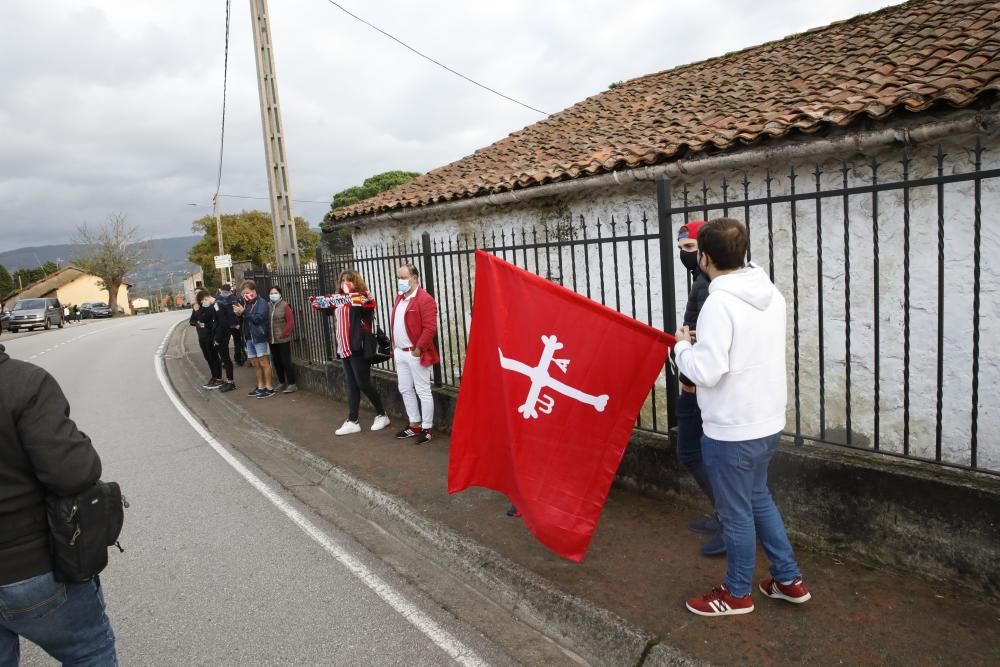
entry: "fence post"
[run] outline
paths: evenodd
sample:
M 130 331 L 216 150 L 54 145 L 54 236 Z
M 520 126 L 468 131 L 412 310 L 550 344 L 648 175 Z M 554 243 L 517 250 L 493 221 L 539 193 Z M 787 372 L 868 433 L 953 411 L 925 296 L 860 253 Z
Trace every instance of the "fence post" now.
M 423 264 L 422 269 L 424 277 L 423 284 L 424 288 L 431 296 L 436 298 L 434 285 L 433 262 L 431 240 L 429 232 L 424 232 L 421 237 L 422 247 L 422 254 Z M 433 366 L 433 372 L 434 384 L 439 387 L 443 385 L 441 364 L 439 362 Z M 440 351 L 439 336 L 435 333 L 434 344 Z
M 656 179 L 657 195 L 658 229 L 664 331 L 672 334 L 677 328 L 675 287 L 674 264 L 673 254 L 674 250 L 671 208 L 671 181 L 665 176 L 661 175 Z M 668 427 L 673 428 L 677 426 L 676 406 L 679 389 L 678 378 L 673 372 L 668 361 L 666 365 L 666 381 L 668 420 Z
M 328 286 L 323 264 L 323 252 L 321 246 L 317 246 L 316 253 L 317 275 L 320 293 L 326 295 L 332 293 Z M 330 329 L 330 317 L 322 316 L 321 322 L 324 344 L 324 356 L 327 361 L 333 361 L 333 356 L 332 340 Z

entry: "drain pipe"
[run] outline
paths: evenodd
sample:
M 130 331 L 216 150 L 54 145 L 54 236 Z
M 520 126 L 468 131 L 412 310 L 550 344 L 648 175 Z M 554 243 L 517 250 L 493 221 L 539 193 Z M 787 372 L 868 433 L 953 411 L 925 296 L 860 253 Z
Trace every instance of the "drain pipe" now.
M 678 160 L 654 166 L 636 168 L 459 200 L 401 210 L 367 215 L 336 222 L 334 229 L 394 221 L 409 221 L 417 218 L 451 214 L 469 209 L 520 203 L 534 199 L 574 193 L 590 189 L 652 181 L 662 174 L 670 177 L 694 175 L 711 171 L 727 171 L 779 160 L 793 160 L 837 153 L 861 153 L 894 144 L 908 145 L 929 142 L 963 134 L 990 131 L 1000 125 L 1000 111 L 981 111 L 942 121 L 930 122 L 910 127 L 899 127 L 849 133 L 835 138 L 809 140 L 777 146 L 763 147 L 687 160 Z

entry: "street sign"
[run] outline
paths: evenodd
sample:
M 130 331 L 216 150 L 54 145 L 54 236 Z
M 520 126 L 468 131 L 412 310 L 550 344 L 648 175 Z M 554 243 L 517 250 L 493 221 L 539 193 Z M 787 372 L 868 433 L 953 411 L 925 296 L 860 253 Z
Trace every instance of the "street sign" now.
M 219 269 L 226 268 L 231 268 L 233 264 L 231 255 L 226 255 L 214 256 L 215 268 Z

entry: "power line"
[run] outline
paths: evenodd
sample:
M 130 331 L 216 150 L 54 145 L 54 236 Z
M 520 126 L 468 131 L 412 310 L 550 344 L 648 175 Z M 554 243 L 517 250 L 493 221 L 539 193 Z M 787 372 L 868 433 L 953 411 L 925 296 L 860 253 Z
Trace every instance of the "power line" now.
M 228 56 L 230 33 L 230 8 L 231 0 L 226 0 L 225 42 L 224 57 L 224 69 L 223 92 L 219 158 L 216 193 L 217 197 L 221 186 L 223 167 L 226 111 L 227 84 L 228 78 Z
M 548 113 L 518 100 L 485 85 L 449 67 L 411 46 L 389 33 L 351 12 L 334 0 L 325 0 L 330 4 L 334 6 L 346 14 L 396 42 L 417 55 L 461 78 L 483 89 L 535 112 L 548 117 Z
M 218 197 L 242 199 L 265 200 L 269 200 L 271 197 L 245 195 L 219 194 Z M 330 201 L 307 200 L 294 199 L 290 200 L 297 203 L 308 203 L 330 205 Z

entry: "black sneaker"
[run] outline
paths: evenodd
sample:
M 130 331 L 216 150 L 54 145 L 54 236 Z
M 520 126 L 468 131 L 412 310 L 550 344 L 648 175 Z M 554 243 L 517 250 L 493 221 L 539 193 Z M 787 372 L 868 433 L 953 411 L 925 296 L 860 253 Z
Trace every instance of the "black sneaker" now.
M 277 393 L 272 389 L 265 389 L 267 388 L 257 391 L 256 398 L 260 399 L 264 399 L 269 398 Z
M 422 432 L 419 430 L 415 430 L 409 427 L 408 427 L 398 432 L 395 436 L 398 439 L 405 439 L 417 436 Z
M 424 444 L 428 442 L 432 439 L 432 434 L 430 430 L 424 429 L 419 434 L 417 438 L 414 443 L 416 445 L 420 445 Z
M 225 383 L 221 380 L 212 380 L 212 381 L 203 385 L 203 389 L 211 390 L 220 389 Z
M 236 385 L 232 382 L 227 382 L 219 387 L 219 391 L 223 393 L 236 389 Z
M 262 390 L 258 388 L 255 388 L 246 394 L 249 397 L 257 397 Z

